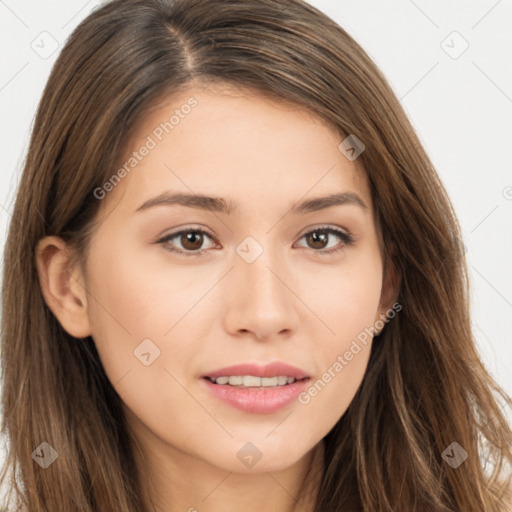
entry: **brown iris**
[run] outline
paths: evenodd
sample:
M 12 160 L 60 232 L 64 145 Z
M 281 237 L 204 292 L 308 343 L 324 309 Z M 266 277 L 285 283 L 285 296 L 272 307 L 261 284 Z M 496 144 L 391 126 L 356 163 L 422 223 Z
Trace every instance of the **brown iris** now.
M 188 231 L 181 234 L 180 240 L 184 248 L 188 250 L 199 250 L 203 243 L 203 234 L 199 232 L 195 231 Z
M 325 230 L 316 230 L 309 233 L 306 237 L 308 243 L 311 247 L 316 249 L 320 249 L 324 248 L 327 243 L 328 239 L 328 232 Z M 325 245 L 321 247 L 314 245 L 319 243 Z

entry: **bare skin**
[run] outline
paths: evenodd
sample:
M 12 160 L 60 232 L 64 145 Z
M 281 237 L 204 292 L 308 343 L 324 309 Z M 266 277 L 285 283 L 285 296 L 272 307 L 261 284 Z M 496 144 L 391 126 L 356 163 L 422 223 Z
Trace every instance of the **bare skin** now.
M 337 148 L 342 139 L 320 119 L 302 109 L 231 89 L 193 87 L 152 109 L 137 130 L 121 160 L 121 166 L 175 110 L 193 96 L 198 103 L 158 142 L 132 171 L 101 199 L 98 228 L 92 239 L 85 273 L 78 265 L 67 270 L 69 252 L 61 238 L 47 237 L 38 243 L 38 269 L 45 299 L 65 330 L 76 337 L 93 337 L 108 377 L 123 400 L 129 428 L 142 449 L 145 461 L 140 460 L 148 509 L 160 512 L 266 512 L 312 511 L 322 469 L 323 439 L 345 412 L 362 381 L 370 354 L 372 339 L 335 374 L 332 369 L 362 331 L 371 326 L 393 305 L 397 281 L 391 271 L 384 275 L 380 233 L 375 223 L 371 193 L 360 161 L 351 161 Z M 314 384 L 331 367 L 331 381 L 305 404 L 296 400 L 276 412 L 261 414 L 242 411 L 212 395 L 201 378 L 213 369 L 244 362 L 262 364 L 280 360 L 306 371 Z M 229 214 L 174 204 L 161 204 L 136 211 L 144 202 L 167 191 L 209 195 L 237 204 L 237 211 Z M 292 206 L 309 199 L 347 192 L 357 195 L 367 208 L 351 202 L 304 213 L 291 213 Z M 133 353 L 146 338 L 161 352 L 151 364 L 145 365 Z M 236 455 L 249 442 L 256 446 L 262 457 L 250 468 Z M 235 249 L 250 236 L 249 255 L 262 248 L 261 254 L 250 263 Z M 352 244 L 332 233 L 317 232 L 326 226 L 351 234 Z M 204 230 L 209 234 L 167 237 L 182 229 Z M 298 500 L 304 476 L 312 491 Z

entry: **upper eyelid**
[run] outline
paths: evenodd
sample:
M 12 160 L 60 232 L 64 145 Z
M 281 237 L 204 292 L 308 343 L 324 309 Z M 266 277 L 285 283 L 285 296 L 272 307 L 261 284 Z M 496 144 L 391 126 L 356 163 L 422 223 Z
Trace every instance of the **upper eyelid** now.
M 190 232 L 194 231 L 199 232 L 203 232 L 207 234 L 213 238 L 217 238 L 206 228 L 202 227 L 189 226 L 185 227 L 177 230 L 167 234 L 162 237 L 174 236 L 181 233 L 186 232 Z M 318 224 L 311 227 L 306 228 L 305 227 L 306 231 L 304 231 L 302 236 L 316 230 L 325 229 L 332 229 L 339 230 L 345 232 L 349 235 L 349 231 L 344 228 L 338 226 L 326 224 Z

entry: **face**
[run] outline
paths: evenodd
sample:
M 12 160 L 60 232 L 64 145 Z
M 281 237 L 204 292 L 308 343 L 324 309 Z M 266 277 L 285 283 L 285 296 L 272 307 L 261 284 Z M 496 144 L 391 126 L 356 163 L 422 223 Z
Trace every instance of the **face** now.
M 370 191 L 359 160 L 350 161 L 338 148 L 342 139 L 320 119 L 295 106 L 274 103 L 261 96 L 225 87 L 192 88 L 153 109 L 138 128 L 119 167 L 126 163 L 125 171 L 95 194 L 100 202 L 99 227 L 92 240 L 86 265 L 87 315 L 92 335 L 108 377 L 122 399 L 131 427 L 149 448 L 161 453 L 177 450 L 210 465 L 232 472 L 273 471 L 291 466 L 318 444 L 345 412 L 363 379 L 370 353 L 371 337 L 365 345 L 357 338 L 382 315 L 383 265 Z M 283 379 L 261 381 L 232 379 L 228 384 L 214 383 L 205 377 L 220 376 L 295 377 L 297 381 L 283 385 Z M 340 193 L 340 202 L 309 202 Z M 228 366 L 244 364 L 254 367 L 221 370 Z M 173 194 L 182 194 L 182 201 L 171 200 Z

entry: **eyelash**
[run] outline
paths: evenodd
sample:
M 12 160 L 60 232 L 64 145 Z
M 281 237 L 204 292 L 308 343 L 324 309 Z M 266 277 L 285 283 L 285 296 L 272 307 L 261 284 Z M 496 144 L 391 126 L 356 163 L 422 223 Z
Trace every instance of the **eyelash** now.
M 326 226 L 322 226 L 309 231 L 303 235 L 300 239 L 302 239 L 308 235 L 317 232 L 323 232 L 336 235 L 343 241 L 343 244 L 333 249 L 325 250 L 319 250 L 311 249 L 315 252 L 323 256 L 335 253 L 353 244 L 354 240 L 351 235 L 338 229 Z M 187 256 L 203 257 L 208 249 L 204 249 L 199 251 L 188 251 L 178 250 L 168 245 L 168 241 L 178 237 L 184 233 L 199 233 L 207 236 L 216 241 L 210 233 L 202 229 L 197 229 L 189 228 L 167 235 L 156 242 L 165 245 L 165 249 L 171 252 L 178 253 Z

